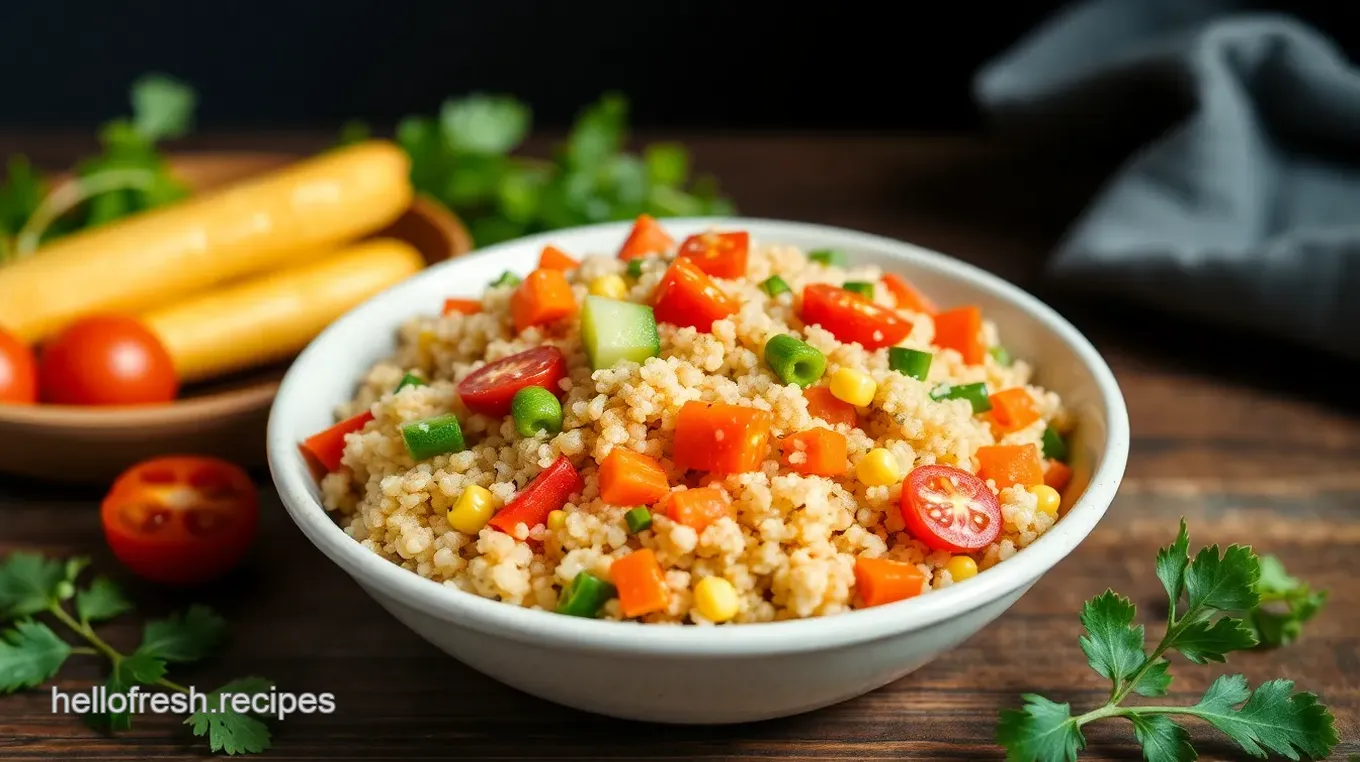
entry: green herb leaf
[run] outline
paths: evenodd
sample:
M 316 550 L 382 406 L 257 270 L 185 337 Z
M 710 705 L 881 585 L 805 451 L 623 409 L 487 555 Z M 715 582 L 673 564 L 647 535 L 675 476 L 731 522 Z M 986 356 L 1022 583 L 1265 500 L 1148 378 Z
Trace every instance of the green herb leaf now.
M 1189 563 L 1189 553 L 1188 548 L 1189 540 L 1186 522 L 1182 518 L 1176 540 L 1170 545 L 1159 550 L 1156 557 L 1156 572 L 1167 593 L 1171 603 L 1172 619 L 1174 619 L 1175 608 L 1184 593 L 1186 569 Z
M 1112 681 L 1117 688 L 1137 672 L 1147 658 L 1143 650 L 1145 637 L 1143 625 L 1133 625 L 1136 610 L 1130 600 L 1108 590 L 1085 604 L 1080 618 L 1087 631 L 1078 641 L 1092 668 L 1098 673 Z
M 1283 565 L 1276 557 L 1267 555 L 1260 559 L 1261 574 L 1256 588 L 1261 602 L 1246 615 L 1246 625 L 1253 633 L 1262 647 L 1271 648 L 1289 644 L 1300 636 L 1303 624 L 1315 617 L 1327 601 L 1328 591 L 1313 591 L 1308 584 L 1288 574 Z
M 529 225 L 537 216 L 541 206 L 543 194 L 550 180 L 548 173 L 540 168 L 532 167 L 512 166 L 501 174 L 496 190 L 498 208 L 505 219 L 518 225 Z
M 1223 617 L 1211 623 L 1207 621 L 1196 621 L 1189 624 L 1174 637 L 1170 647 L 1178 651 L 1190 661 L 1197 664 L 1203 664 L 1211 662 L 1224 663 L 1226 654 L 1235 651 L 1249 649 L 1255 646 L 1257 642 L 1251 631 L 1241 620 L 1230 617 Z
M 1148 762 L 1194 762 L 1198 756 L 1189 741 L 1189 734 L 1184 728 L 1165 716 L 1159 715 L 1132 715 L 1130 719 L 1134 728 L 1135 736 L 1143 747 L 1144 759 Z
M 119 662 L 118 667 L 133 681 L 144 684 L 153 684 L 165 676 L 167 669 L 166 662 L 162 659 L 145 652 L 139 651 L 124 658 Z
M 189 725 L 194 736 L 208 736 L 210 751 L 223 752 L 229 755 L 263 752 L 271 746 L 271 736 L 268 726 L 253 714 L 230 710 L 226 711 L 196 712 L 185 719 L 184 724 Z M 207 696 L 208 707 L 214 710 L 221 706 L 221 695 L 226 694 L 244 694 L 251 695 L 268 692 L 272 686 L 272 682 L 259 677 L 248 677 L 225 684 Z
M 133 609 L 132 603 L 125 598 L 117 585 L 107 578 L 102 576 L 95 578 L 89 587 L 78 591 L 75 597 L 77 614 L 82 622 L 97 622 L 113 618 Z
M 443 199 L 447 178 L 452 166 L 452 156 L 443 140 L 436 120 L 418 117 L 408 117 L 400 121 L 396 129 L 396 141 L 409 156 L 411 163 L 411 178 L 414 189 L 431 197 Z
M 1231 545 L 1220 554 L 1217 544 L 1201 549 L 1195 556 L 1185 573 L 1185 583 L 1188 595 L 1189 610 L 1204 608 L 1226 611 L 1252 609 L 1259 601 L 1256 585 L 1260 573 L 1258 559 L 1249 547 Z
M 0 635 L 0 693 L 7 693 L 39 685 L 56 674 L 71 652 L 71 647 L 46 625 L 32 620 L 24 620 L 16 623 L 14 627 Z
M 1223 675 L 1214 682 L 1199 703 L 1192 708 L 1192 713 L 1206 720 L 1237 742 L 1248 754 L 1265 758 L 1267 750 L 1296 761 L 1301 753 L 1317 759 L 1324 759 L 1339 740 L 1331 713 L 1310 693 L 1293 693 L 1294 681 L 1279 679 L 1263 683 L 1253 694 L 1242 675 Z
M 140 78 L 132 85 L 131 96 L 133 111 L 133 123 L 138 133 L 151 143 L 181 137 L 192 129 L 197 98 L 193 88 L 175 79 L 161 74 L 150 74 Z
M 443 138 L 454 151 L 475 154 L 506 154 L 520 144 L 528 132 L 531 115 L 528 107 L 512 98 L 477 94 L 466 98 L 446 101 L 441 108 L 440 123 Z
M 627 100 L 619 93 L 607 93 L 596 102 L 583 110 L 577 118 L 568 139 L 565 151 L 567 164 L 578 169 L 594 168 L 621 150 L 626 136 L 626 123 L 628 112 Z
M 15 235 L 41 203 L 45 190 L 45 184 L 25 155 L 13 155 L 8 160 L 6 181 L 0 185 L 0 231 L 9 236 Z
M 195 604 L 182 614 L 148 622 L 145 626 L 143 640 L 136 652 L 163 659 L 168 662 L 190 662 L 202 659 L 210 655 L 219 647 L 225 636 L 225 621 L 208 607 Z
M 655 143 L 647 146 L 644 150 L 644 160 L 652 183 L 662 187 L 678 187 L 683 185 L 689 177 L 690 161 L 688 151 L 681 145 L 674 143 Z
M 58 599 L 58 586 L 65 578 L 65 568 L 62 562 L 48 559 L 38 554 L 17 552 L 10 555 L 0 567 L 0 620 L 25 617 L 49 608 Z
M 1168 673 L 1169 663 L 1164 659 L 1158 659 L 1141 675 L 1132 687 L 1135 692 L 1146 697 L 1158 697 L 1166 694 L 1174 678 Z
M 1007 709 L 1001 712 L 996 736 L 998 743 L 1007 749 L 1007 762 L 1075 762 L 1078 752 L 1085 747 L 1085 740 L 1066 703 L 1058 704 L 1036 694 L 1024 694 L 1024 707 L 1020 710 Z

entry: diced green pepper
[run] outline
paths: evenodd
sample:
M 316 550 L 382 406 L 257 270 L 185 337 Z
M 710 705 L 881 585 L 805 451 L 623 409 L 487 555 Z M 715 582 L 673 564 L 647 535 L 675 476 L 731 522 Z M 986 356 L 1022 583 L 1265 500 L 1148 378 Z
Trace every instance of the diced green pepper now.
M 635 535 L 651 527 L 652 523 L 652 516 L 649 510 L 644 507 L 636 507 L 626 512 L 624 518 L 629 532 Z
M 783 384 L 794 384 L 802 388 L 810 386 L 819 380 L 826 368 L 826 358 L 822 352 L 791 335 L 781 334 L 769 338 L 764 348 L 764 358 L 767 364 Z
M 581 571 L 572 579 L 562 597 L 556 610 L 560 614 L 589 618 L 597 617 L 606 602 L 617 595 L 617 590 L 613 585 L 585 571 Z
M 965 399 L 969 401 L 975 414 L 989 411 L 992 407 L 985 382 L 979 382 L 968 384 L 955 385 L 944 383 L 931 392 L 931 398 L 935 400 L 942 400 Z
M 400 392 L 404 389 L 410 387 L 418 387 L 427 385 L 424 380 L 411 373 L 406 373 L 394 390 L 394 394 Z
M 988 349 L 989 353 L 998 364 L 1004 367 L 1012 365 L 1012 359 L 1009 353 L 1003 346 L 997 345 Z
M 1053 427 L 1049 426 L 1045 430 L 1042 436 L 1042 449 L 1044 457 L 1066 463 L 1069 456 L 1069 448 L 1063 437 Z
M 901 347 L 891 347 L 887 350 L 890 369 L 921 381 L 926 381 L 933 358 L 932 353 Z
M 860 295 L 871 302 L 874 298 L 874 284 L 869 282 L 859 281 L 846 281 L 842 286 L 844 289 Z
M 808 256 L 811 260 L 827 266 L 844 267 L 848 266 L 849 260 L 847 255 L 843 251 L 832 249 L 823 249 L 810 252 Z
M 629 277 L 636 279 L 641 277 L 643 270 L 643 258 L 636 257 L 628 260 L 626 267 L 626 272 Z
M 511 413 L 517 432 L 523 437 L 533 437 L 542 433 L 555 434 L 561 431 L 563 423 L 563 411 L 559 400 L 551 391 L 540 386 L 527 386 L 516 392 L 511 403 Z
M 657 356 L 660 351 L 660 341 L 655 318 L 651 306 L 591 295 L 586 297 L 581 313 L 581 326 L 582 342 L 593 369 L 609 368 L 624 360 L 642 363 L 648 358 Z
M 505 271 L 501 276 L 490 284 L 490 287 L 517 286 L 522 283 L 522 279 L 511 271 Z
M 414 460 L 421 461 L 443 454 L 459 452 L 465 449 L 465 443 L 459 420 L 452 413 L 403 424 L 399 427 L 408 452 Z
M 790 292 L 791 290 L 787 283 L 778 275 L 772 275 L 760 284 L 760 288 L 766 292 L 769 296 L 774 297 L 786 292 Z

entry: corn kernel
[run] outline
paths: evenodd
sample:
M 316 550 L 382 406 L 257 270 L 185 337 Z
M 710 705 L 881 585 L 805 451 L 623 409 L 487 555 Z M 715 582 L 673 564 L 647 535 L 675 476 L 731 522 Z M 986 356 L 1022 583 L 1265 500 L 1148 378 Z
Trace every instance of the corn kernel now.
M 554 532 L 560 531 L 565 526 L 566 516 L 565 511 L 559 510 L 553 510 L 548 515 L 546 523 L 548 529 Z
M 867 486 L 884 486 L 896 483 L 902 476 L 896 460 L 892 453 L 883 448 L 875 448 L 865 455 L 857 464 L 856 472 L 860 481 Z
M 626 298 L 628 291 L 627 283 L 616 273 L 598 277 L 591 281 L 588 288 L 589 294 L 597 296 L 619 300 Z
M 736 616 L 740 609 L 740 599 L 733 585 L 723 577 L 709 576 L 699 580 L 694 589 L 694 598 L 695 606 L 704 617 L 716 623 L 726 622 Z
M 454 530 L 468 534 L 477 534 L 488 522 L 494 513 L 496 506 L 496 499 L 487 489 L 475 484 L 466 488 L 447 514 L 447 521 Z
M 1035 496 L 1038 510 L 1056 518 L 1061 502 L 1061 497 L 1055 489 L 1047 485 L 1030 485 L 1026 489 Z
M 833 396 L 842 401 L 858 407 L 868 406 L 873 400 L 877 387 L 876 382 L 869 376 L 863 372 L 847 368 L 840 368 L 830 377 L 829 388 Z
M 953 581 L 958 582 L 971 578 L 977 575 L 978 571 L 977 565 L 973 558 L 965 555 L 952 556 L 944 565 L 944 569 L 949 572 Z

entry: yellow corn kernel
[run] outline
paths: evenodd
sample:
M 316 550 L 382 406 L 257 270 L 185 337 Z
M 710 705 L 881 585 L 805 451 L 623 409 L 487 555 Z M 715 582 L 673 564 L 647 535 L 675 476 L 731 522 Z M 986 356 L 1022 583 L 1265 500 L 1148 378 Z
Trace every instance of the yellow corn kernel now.
M 546 523 L 549 530 L 555 532 L 560 530 L 565 526 L 566 514 L 563 510 L 553 510 L 548 515 Z
M 868 405 L 873 401 L 877 387 L 876 382 L 864 372 L 847 368 L 840 368 L 830 377 L 829 388 L 834 397 L 857 407 L 863 407 Z
M 740 599 L 733 585 L 726 579 L 714 576 L 709 576 L 699 580 L 694 589 L 695 606 L 704 617 L 716 623 L 726 622 L 736 616 L 740 609 Z
M 619 275 L 611 274 L 595 278 L 589 285 L 588 292 L 592 295 L 618 300 L 625 299 L 628 293 L 627 283 Z
M 973 558 L 965 555 L 952 556 L 944 565 L 944 569 L 949 572 L 953 581 L 958 582 L 974 577 L 978 572 L 978 568 L 976 563 Z
M 865 455 L 857 464 L 856 472 L 860 481 L 867 486 L 884 486 L 893 484 L 900 480 L 901 474 L 896 459 L 891 452 L 883 448 L 875 448 Z
M 1026 489 L 1036 497 L 1038 510 L 1051 516 L 1057 517 L 1061 501 L 1061 497 L 1055 489 L 1047 485 L 1030 485 Z
M 454 530 L 468 534 L 477 534 L 487 523 L 495 512 L 496 500 L 489 490 L 473 484 L 465 489 L 447 515 L 447 521 Z

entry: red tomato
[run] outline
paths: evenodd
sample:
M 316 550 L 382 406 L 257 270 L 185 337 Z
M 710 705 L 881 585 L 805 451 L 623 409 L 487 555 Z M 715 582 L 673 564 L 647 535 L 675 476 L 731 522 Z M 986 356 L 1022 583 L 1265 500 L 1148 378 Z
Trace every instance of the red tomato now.
M 572 495 L 581 491 L 584 485 L 579 473 L 566 456 L 560 456 L 555 462 L 541 472 L 519 492 L 511 502 L 495 514 L 488 523 L 491 527 L 510 535 L 518 524 L 523 523 L 530 529 L 545 523 L 551 511 L 560 509 L 566 504 Z
M 150 581 L 173 586 L 196 585 L 216 579 L 238 565 L 254 540 L 258 517 L 258 491 L 248 475 L 236 465 L 214 458 L 191 456 L 172 456 L 152 459 L 134 466 L 118 477 L 101 505 L 101 520 L 106 538 L 114 555 L 133 572 Z
M 12 335 L 0 330 L 0 404 L 31 404 L 36 402 L 38 385 L 36 360 L 28 346 Z
M 980 478 L 963 470 L 945 465 L 929 465 L 916 468 L 909 474 L 901 494 L 901 511 L 910 533 L 932 549 L 954 552 L 970 552 L 982 549 L 995 541 L 1001 529 L 1002 519 L 997 498 Z
M 310 437 L 302 443 L 301 448 L 304 454 L 322 466 L 326 473 L 335 471 L 340 468 L 348 434 L 362 430 L 375 417 L 370 410 L 365 410 Z
M 712 276 L 731 279 L 739 278 L 745 275 L 749 250 L 749 234 L 743 231 L 722 233 L 710 232 L 693 235 L 684 240 L 678 250 L 677 257 L 689 259 L 702 271 Z
M 464 404 L 474 412 L 494 417 L 501 417 L 509 413 L 512 399 L 520 389 L 530 386 L 540 386 L 560 396 L 561 390 L 558 382 L 567 375 L 566 359 L 559 349 L 549 346 L 542 346 L 489 363 L 465 377 L 457 386 L 457 391 Z
M 683 327 L 694 327 L 703 332 L 710 332 L 713 322 L 735 313 L 740 307 L 739 302 L 726 294 L 703 272 L 689 259 L 677 259 L 666 272 L 657 288 L 654 306 L 654 315 L 656 320 Z
M 618 258 L 624 260 L 655 254 L 662 254 L 669 250 L 674 241 L 654 218 L 646 214 L 642 214 L 637 217 L 634 225 L 620 250 Z
M 43 348 L 39 365 L 39 384 L 43 400 L 51 403 L 71 405 L 132 405 L 171 402 L 178 392 L 178 383 L 171 357 L 151 330 L 134 318 L 114 315 L 101 315 L 81 319 L 71 324 Z
M 863 299 L 853 292 L 827 284 L 812 284 L 805 287 L 800 315 L 804 323 L 809 325 L 818 324 L 842 342 L 857 342 L 866 349 L 873 350 L 899 343 L 911 333 L 912 323 L 898 313 Z

